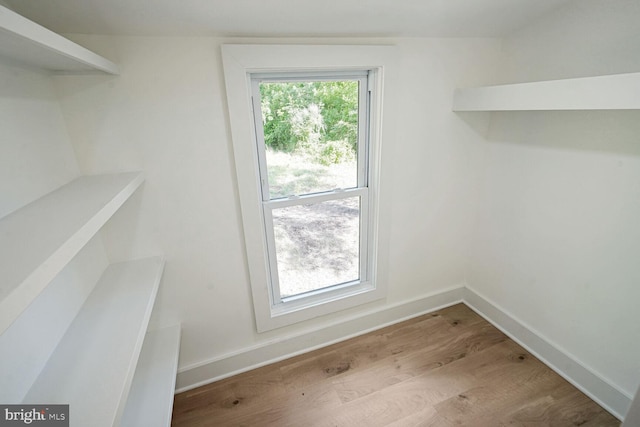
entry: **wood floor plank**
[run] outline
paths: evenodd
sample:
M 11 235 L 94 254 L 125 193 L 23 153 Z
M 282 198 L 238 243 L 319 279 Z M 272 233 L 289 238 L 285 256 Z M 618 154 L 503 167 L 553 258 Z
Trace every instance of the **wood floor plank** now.
M 550 392 L 536 399 L 531 399 L 519 405 L 513 405 L 513 409 L 501 419 L 508 425 L 540 425 L 559 426 L 566 425 L 566 419 L 574 426 L 585 426 L 589 421 L 598 423 L 593 425 L 605 426 L 618 424 L 609 417 L 605 418 L 598 417 L 603 414 L 599 407 L 592 402 L 587 396 L 581 393 L 574 393 L 574 387 L 564 380 L 553 381 L 555 386 Z
M 395 427 L 466 426 L 620 426 L 619 421 L 463 304 L 454 306 L 305 354 L 176 395 L 172 425 L 178 427 L 229 426 L 391 426 Z
M 184 393 L 176 394 L 174 401 L 174 408 L 179 406 L 182 420 L 188 425 L 198 425 L 199 419 L 203 417 L 215 417 L 221 414 L 228 418 L 263 405 L 268 405 L 272 395 L 285 391 L 279 370 L 269 369 L 269 366 L 248 372 L 205 386 Z M 196 424 L 189 424 L 192 420 Z
M 491 376 L 486 373 L 479 375 L 475 374 L 476 381 L 474 386 L 447 400 L 436 405 L 436 409 L 439 415 L 455 424 L 462 425 L 467 425 L 471 422 L 478 423 L 482 420 L 495 421 L 495 414 L 503 414 L 521 402 L 526 402 L 548 392 L 548 388 L 554 386 L 548 382 L 553 376 L 551 371 L 540 363 L 533 363 L 525 359 L 518 363 L 508 358 L 498 358 L 493 361 L 488 370 L 493 372 Z M 496 365 L 502 365 L 498 373 L 492 368 Z
M 415 412 L 388 425 L 387 427 L 460 427 L 452 424 L 447 420 L 440 417 L 434 408 L 430 407 L 421 411 Z
M 456 333 L 452 333 L 448 323 L 445 329 L 434 329 L 432 337 L 438 338 L 423 348 L 384 359 L 372 365 L 365 371 L 353 371 L 336 378 L 333 382 L 342 401 L 347 402 L 368 394 L 378 389 L 386 387 L 441 367 L 498 343 L 506 340 L 506 336 L 493 327 L 485 326 L 479 329 L 471 329 L 461 326 L 457 327 Z

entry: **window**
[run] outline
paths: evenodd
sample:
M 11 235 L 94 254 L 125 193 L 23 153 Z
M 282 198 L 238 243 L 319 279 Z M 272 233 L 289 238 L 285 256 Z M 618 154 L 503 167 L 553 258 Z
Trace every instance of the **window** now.
M 386 234 L 379 218 L 387 212 L 380 205 L 382 78 L 383 65 L 389 61 L 389 48 L 368 46 L 272 46 L 224 45 L 223 59 L 251 287 L 258 332 L 265 331 L 376 300 L 385 297 L 385 283 L 379 279 L 383 266 L 379 241 Z
M 260 177 L 262 209 L 269 266 L 269 289 L 274 312 L 281 312 L 323 300 L 327 293 L 349 293 L 351 288 L 361 286 L 370 280 L 369 216 L 368 141 L 369 108 L 368 71 L 342 73 L 337 72 L 280 74 L 256 74 L 251 76 L 254 120 Z

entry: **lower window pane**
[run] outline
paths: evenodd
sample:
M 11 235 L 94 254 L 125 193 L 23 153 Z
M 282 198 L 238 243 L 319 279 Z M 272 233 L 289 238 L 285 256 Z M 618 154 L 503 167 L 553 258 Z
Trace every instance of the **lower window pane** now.
M 359 259 L 360 197 L 353 197 L 306 205 L 300 205 L 272 210 L 280 291 L 282 299 L 288 297 L 352 281 L 359 280 Z

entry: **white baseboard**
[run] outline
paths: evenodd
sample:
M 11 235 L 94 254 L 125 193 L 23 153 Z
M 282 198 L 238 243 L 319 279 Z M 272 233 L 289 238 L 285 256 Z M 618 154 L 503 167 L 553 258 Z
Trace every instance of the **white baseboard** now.
M 632 398 L 574 357 L 514 316 L 468 286 L 459 286 L 436 293 L 364 313 L 329 325 L 263 343 L 180 369 L 177 378 L 176 393 L 182 392 L 238 374 L 364 334 L 445 307 L 462 302 L 487 320 L 619 419 L 623 419 L 631 404 Z
M 562 350 L 555 344 L 514 316 L 468 286 L 464 290 L 463 302 L 523 347 L 564 378 L 619 419 L 622 420 L 630 407 L 632 397 L 627 395 L 613 384 L 583 364 L 575 357 Z
M 284 337 L 234 352 L 203 362 L 178 369 L 176 393 L 185 391 L 263 366 L 348 339 L 461 302 L 465 286 L 461 285 L 443 291 L 360 314 L 351 318 L 293 335 Z

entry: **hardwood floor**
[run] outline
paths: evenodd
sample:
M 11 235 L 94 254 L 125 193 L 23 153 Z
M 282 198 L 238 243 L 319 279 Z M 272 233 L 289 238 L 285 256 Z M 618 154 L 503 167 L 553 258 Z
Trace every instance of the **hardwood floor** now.
M 530 354 L 464 305 L 460 304 L 337 344 L 176 395 L 172 425 L 176 427 L 201 426 L 472 426 L 619 426 L 620 422 Z

